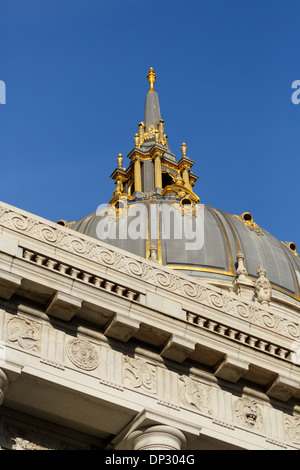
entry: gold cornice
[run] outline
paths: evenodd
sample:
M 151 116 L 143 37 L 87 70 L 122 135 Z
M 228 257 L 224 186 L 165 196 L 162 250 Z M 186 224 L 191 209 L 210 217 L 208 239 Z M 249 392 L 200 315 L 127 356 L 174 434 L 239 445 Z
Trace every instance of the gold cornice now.
M 165 150 L 166 149 L 161 149 L 157 147 L 152 147 L 150 151 L 146 153 L 143 152 L 135 148 L 129 153 L 128 157 L 131 161 L 138 157 L 142 160 L 140 161 L 147 160 L 154 158 L 156 156 L 161 156 L 164 154 Z
M 125 201 L 125 202 L 133 200 L 133 197 L 125 193 L 121 193 L 119 194 L 115 194 L 110 200 L 108 204 L 110 205 L 114 205 L 116 201 L 118 201 L 120 199 Z
M 173 185 L 169 185 L 164 188 L 161 194 L 163 196 L 169 192 L 173 192 L 177 193 L 178 196 L 184 198 L 187 194 L 191 198 L 193 202 L 198 203 L 200 202 L 200 198 L 191 190 L 185 187 L 185 186 L 175 184 Z
M 190 160 L 186 159 L 184 159 L 182 158 L 178 163 L 178 168 L 181 170 L 186 168 L 186 169 L 190 170 L 190 169 L 194 164 L 194 162 Z

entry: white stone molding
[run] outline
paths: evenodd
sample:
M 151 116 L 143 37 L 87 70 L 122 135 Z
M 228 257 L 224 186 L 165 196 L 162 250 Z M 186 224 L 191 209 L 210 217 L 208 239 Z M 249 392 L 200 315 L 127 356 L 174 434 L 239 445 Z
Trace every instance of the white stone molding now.
M 245 279 L 248 274 L 248 273 L 244 265 L 244 254 L 240 252 L 238 252 L 236 258 L 238 264 L 236 272 L 236 275 L 239 280 L 244 279 Z
M 0 370 L 0 407 L 3 402 L 5 394 L 8 389 L 9 384 L 7 376 L 5 372 L 1 369 Z
M 57 248 L 68 254 L 73 254 L 102 266 L 127 275 L 127 279 L 144 281 L 148 284 L 184 297 L 188 301 L 194 301 L 208 307 L 212 307 L 231 316 L 244 319 L 246 318 L 253 323 L 275 332 L 286 335 L 294 340 L 300 338 L 300 327 L 299 322 L 290 320 L 284 315 L 270 309 L 266 310 L 249 300 L 239 297 L 233 293 L 224 291 L 216 287 L 191 279 L 183 274 L 179 275 L 164 267 L 150 261 L 138 257 L 81 234 L 74 233 L 71 229 L 54 224 L 48 221 L 14 208 L 1 202 L 0 211 L 0 224 L 8 230 L 16 233 L 19 240 L 19 245 L 15 256 L 20 256 L 20 247 L 24 248 L 24 259 L 33 263 L 37 262 L 36 255 L 46 257 L 41 266 L 53 270 L 53 264 L 49 268 L 49 263 L 56 260 L 41 253 L 33 252 L 30 258 L 26 240 L 31 240 L 37 243 L 44 243 L 50 248 Z M 78 280 L 95 285 L 98 281 L 93 273 L 86 273 L 91 275 L 88 281 L 83 281 L 84 275 L 81 271 Z M 140 295 L 128 287 L 123 290 L 123 294 L 135 299 Z M 75 266 L 69 265 L 64 269 L 65 276 L 74 276 Z M 60 273 L 59 267 L 62 263 L 57 261 L 55 270 Z M 299 304 L 294 303 L 293 307 L 299 311 Z M 14 285 L 15 291 L 19 284 L 19 280 Z M 40 264 L 42 258 L 38 258 Z

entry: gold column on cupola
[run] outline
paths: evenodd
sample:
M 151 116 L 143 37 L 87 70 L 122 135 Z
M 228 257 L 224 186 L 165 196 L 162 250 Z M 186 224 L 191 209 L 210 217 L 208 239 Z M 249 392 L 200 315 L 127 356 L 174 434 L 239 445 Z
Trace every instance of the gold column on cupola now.
M 135 156 L 134 163 L 134 177 L 135 191 L 142 191 L 141 169 L 141 161 L 139 156 Z
M 188 158 L 186 154 L 187 152 L 187 148 L 186 143 L 182 143 L 181 150 L 182 154 L 182 158 L 179 162 L 179 167 L 182 173 L 182 177 L 183 179 L 184 185 L 187 189 L 192 190 L 191 182 L 190 181 L 190 174 L 189 176 L 190 169 L 193 164 L 193 162 Z
M 160 154 L 157 154 L 154 158 L 154 163 L 155 169 L 154 167 L 155 173 L 155 187 L 158 188 L 162 188 L 162 173 L 161 162 L 161 158 Z

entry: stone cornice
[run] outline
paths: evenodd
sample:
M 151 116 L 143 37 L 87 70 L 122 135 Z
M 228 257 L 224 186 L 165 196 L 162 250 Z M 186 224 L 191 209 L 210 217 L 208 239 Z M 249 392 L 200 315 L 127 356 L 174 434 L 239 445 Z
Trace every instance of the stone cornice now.
M 70 229 L 56 224 L 1 202 L 0 209 L 0 226 L 17 234 L 20 246 L 27 247 L 22 241 L 23 236 L 73 254 L 81 257 L 103 267 L 110 268 L 138 280 L 173 294 L 184 297 L 188 302 L 195 302 L 250 322 L 271 331 L 276 332 L 293 340 L 300 340 L 300 324 L 294 320 L 292 314 L 281 314 L 271 308 L 263 308 L 256 303 L 247 299 L 242 299 L 233 293 L 227 292 L 198 280 L 194 280 L 183 274 L 176 274 L 167 268 L 106 244 L 101 241 L 97 241 L 85 235 L 74 232 Z

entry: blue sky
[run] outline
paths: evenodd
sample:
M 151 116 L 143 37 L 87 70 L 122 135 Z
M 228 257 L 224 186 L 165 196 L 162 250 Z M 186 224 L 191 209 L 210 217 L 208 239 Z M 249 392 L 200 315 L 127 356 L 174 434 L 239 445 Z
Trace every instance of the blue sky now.
M 199 177 L 194 189 L 202 202 L 233 214 L 249 211 L 259 225 L 281 240 L 295 242 L 300 250 L 299 185 L 300 105 L 291 103 L 292 82 L 300 79 L 300 2 L 292 0 L 185 0 L 159 0 L 0 0 L 0 38 L 1 48 L 0 79 L 6 83 L 6 105 L 0 105 L 1 170 L 0 200 L 53 221 L 61 219 L 76 220 L 96 210 L 97 206 L 109 201 L 115 186 L 109 175 L 115 170 L 117 154 L 122 153 L 127 167 L 126 156 L 133 147 L 133 138 L 143 117 L 145 96 L 148 90 L 147 73 L 152 65 L 157 75 L 155 87 L 159 95 L 161 112 L 172 151 L 180 158 L 180 148 L 183 141 L 187 143 L 189 156 L 195 163 L 193 170 Z

